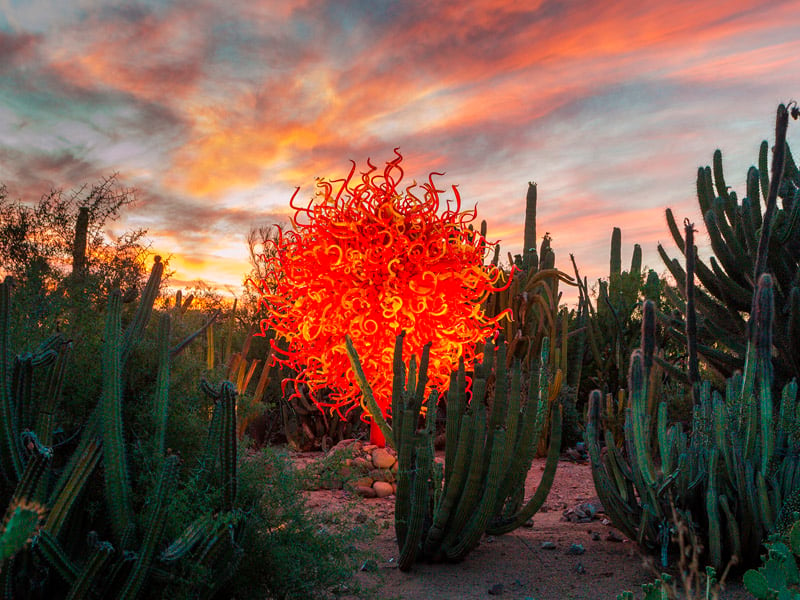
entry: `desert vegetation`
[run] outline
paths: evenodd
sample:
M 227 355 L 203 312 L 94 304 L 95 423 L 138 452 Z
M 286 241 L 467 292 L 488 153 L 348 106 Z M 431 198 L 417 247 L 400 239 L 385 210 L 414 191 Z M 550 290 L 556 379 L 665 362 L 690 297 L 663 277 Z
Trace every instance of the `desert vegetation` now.
M 556 240 L 536 234 L 537 188 L 527 185 L 523 253 L 501 260 L 501 249 L 460 205 L 442 204 L 432 176 L 416 196 L 394 175 L 402 156 L 358 177 L 353 169 L 339 190 L 322 180 L 322 200 L 287 227 L 254 229 L 246 241 L 252 262 L 242 268 L 246 290 L 235 302 L 204 286 L 176 291 L 169 283 L 169 259 L 154 255 L 140 229 L 110 241 L 102 232 L 135 198 L 114 176 L 70 194 L 54 191 L 32 206 L 9 198 L 0 187 L 0 391 L 0 498 L 5 511 L 0 531 L 0 594 L 5 598 L 267 598 L 402 597 L 403 589 L 387 590 L 358 576 L 384 560 L 370 548 L 381 527 L 359 508 L 376 495 L 392 497 L 397 568 L 412 575 L 420 563 L 462 562 L 483 541 L 529 525 L 545 503 L 563 454 L 587 462 L 605 515 L 655 566 L 655 581 L 637 590 L 616 590 L 619 598 L 723 598 L 721 583 L 736 580 L 755 598 L 796 598 L 800 593 L 800 406 L 797 399 L 800 348 L 800 175 L 786 136 L 799 108 L 792 103 L 777 110 L 774 146 L 764 141 L 741 198 L 726 184 L 721 152 L 696 175 L 702 224 L 682 223 L 666 208 L 666 225 L 676 249 L 658 246 L 665 272 L 643 266 L 637 243 L 623 271 L 622 231 L 611 230 L 608 276 L 589 283 L 572 257 L 569 272 L 556 267 Z M 309 503 L 308 489 L 340 487 L 348 501 L 324 510 Z M 535 493 L 526 496 L 526 479 L 536 458 L 544 458 Z M 701 230 L 710 240 L 711 257 L 700 256 L 695 238 Z M 565 285 L 576 290 L 576 306 L 561 301 Z M 297 456 L 317 458 L 299 469 Z

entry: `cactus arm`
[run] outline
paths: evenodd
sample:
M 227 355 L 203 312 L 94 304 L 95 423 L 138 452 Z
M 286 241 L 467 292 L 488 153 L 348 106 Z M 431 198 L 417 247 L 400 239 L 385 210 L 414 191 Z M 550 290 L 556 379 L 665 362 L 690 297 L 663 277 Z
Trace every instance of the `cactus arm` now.
M 120 336 L 121 298 L 119 289 L 111 293 L 106 319 L 105 336 L 105 346 L 102 353 L 102 393 L 103 451 L 106 496 L 113 530 L 118 542 L 129 525 L 133 520 L 130 486 L 122 427 L 121 366 L 121 343 Z
M 762 150 L 759 163 L 763 162 L 762 187 L 768 182 L 768 191 L 763 189 L 766 200 L 766 204 L 758 247 L 754 277 L 756 281 L 766 269 L 768 252 L 771 233 L 777 201 L 777 197 L 785 166 L 786 138 L 788 123 L 789 113 L 785 105 L 781 104 L 777 109 L 775 142 L 769 181 L 765 181 L 766 173 L 766 154 L 764 150 L 766 143 L 762 144 Z
M 69 472 L 69 477 L 65 480 L 64 485 L 57 488 L 51 496 L 50 503 L 51 507 L 43 528 L 51 532 L 54 536 L 58 537 L 71 511 L 76 504 L 85 485 L 101 458 L 102 454 L 100 439 L 96 438 L 84 447 L 80 455 Z
M 202 541 L 209 535 L 214 525 L 214 519 L 209 513 L 198 518 L 187 526 L 181 534 L 176 538 L 159 554 L 158 558 L 159 562 L 167 564 L 175 562 L 185 557 Z
M 399 417 L 404 405 L 404 399 L 403 395 L 406 378 L 406 373 L 405 364 L 403 360 L 403 344 L 406 331 L 402 331 L 396 336 L 393 357 L 393 380 L 391 406 L 392 422 L 392 426 L 399 422 Z M 352 341 L 350 345 L 346 346 L 349 354 Z M 397 414 L 398 421 L 394 421 Z M 366 391 L 361 393 L 366 396 Z M 353 354 L 357 355 L 354 349 Z M 394 446 L 396 450 L 398 446 Z M 387 440 L 391 439 L 384 437 Z
M 56 407 L 60 399 L 64 380 L 65 368 L 73 345 L 62 338 L 58 347 L 56 361 L 49 371 L 44 394 L 41 397 L 42 403 L 39 408 L 35 427 L 34 429 L 44 445 L 51 445 Z
M 729 554 L 738 560 L 742 557 L 741 538 L 740 529 L 735 516 L 725 495 L 719 495 L 718 502 L 725 516 L 728 538 L 731 547 Z
M 52 566 L 61 578 L 70 586 L 74 585 L 80 573 L 77 566 L 70 559 L 57 539 L 46 530 L 42 530 L 38 536 L 34 548 L 37 552 L 48 564 Z
M 9 366 L 11 353 L 10 340 L 10 321 L 11 303 L 10 292 L 13 280 L 7 276 L 0 286 L 0 452 L 0 468 L 6 481 L 13 485 L 21 476 L 24 467 L 15 414 L 16 410 L 15 403 L 11 392 Z
M 453 476 L 453 469 L 459 443 L 459 434 L 462 416 L 466 408 L 466 383 L 465 366 L 463 356 L 460 356 L 457 371 L 451 376 L 451 385 L 447 395 L 446 447 L 445 452 L 445 482 Z
M 475 433 L 473 437 L 473 447 L 470 454 L 471 458 L 469 470 L 462 494 L 460 495 L 456 509 L 442 543 L 442 547 L 446 549 L 452 546 L 462 531 L 470 516 L 472 516 L 479 501 L 479 492 L 482 480 L 482 470 L 486 451 L 484 433 L 486 426 L 486 412 L 480 404 L 475 410 Z
M 126 329 L 120 344 L 120 364 L 124 365 L 134 347 L 140 340 L 151 315 L 154 302 L 158 293 L 164 269 L 164 265 L 159 255 L 154 258 L 154 264 L 137 308 L 131 321 Z
M 706 508 L 708 521 L 709 562 L 716 568 L 722 567 L 722 547 L 720 523 L 719 500 L 719 495 L 717 485 L 717 472 L 718 450 L 714 447 L 710 453 L 708 473 L 708 488 L 706 500 Z
M 426 537 L 424 548 L 425 556 L 435 556 L 438 552 L 452 512 L 458 498 L 461 494 L 468 470 L 467 466 L 470 462 L 475 432 L 475 420 L 471 409 L 467 409 L 468 413 L 461 418 L 461 428 L 454 459 L 451 468 L 451 474 L 445 477 L 445 486 L 443 499 L 437 508 L 433 518 L 433 522 Z
M 617 276 L 621 274 L 621 229 L 617 227 L 613 227 L 612 233 L 610 255 L 610 267 L 609 272 L 611 277 Z
M 161 539 L 166 522 L 167 507 L 178 477 L 179 459 L 177 455 L 170 455 L 164 462 L 158 484 L 154 494 L 154 500 L 150 508 L 150 513 L 145 530 L 143 542 L 136 561 L 119 596 L 120 600 L 133 600 L 138 596 L 141 590 L 157 546 Z
M 524 227 L 523 248 L 523 269 L 527 269 L 536 265 L 537 261 L 536 250 L 537 239 L 536 234 L 537 189 L 536 183 L 529 182 L 526 197 L 526 210 Z
M 159 358 L 154 399 L 154 412 L 156 420 L 156 451 L 159 456 L 163 456 L 165 451 L 165 445 L 169 400 L 170 362 L 169 342 L 170 332 L 170 313 L 164 313 L 159 320 L 158 343 Z
M 524 506 L 511 518 L 501 523 L 494 524 L 487 529 L 487 533 L 494 535 L 499 535 L 513 530 L 520 526 L 533 516 L 542 506 L 552 486 L 560 454 L 562 426 L 562 408 L 560 404 L 556 404 L 553 408 L 551 418 L 550 443 L 542 477 L 534 494 Z
M 360 362 L 357 352 L 349 335 L 345 335 L 346 348 L 355 377 L 363 396 L 367 410 L 378 426 L 386 441 L 386 444 L 397 449 L 396 441 L 393 434 L 392 430 L 387 423 L 374 397 L 373 391 L 367 380 Z
M 96 546 L 83 568 L 78 575 L 65 600 L 78 600 L 91 597 L 91 591 L 98 575 L 114 552 L 113 546 L 107 542 L 99 542 Z
M 193 341 L 199 336 L 206 332 L 207 342 L 208 343 L 206 361 L 208 371 L 213 370 L 214 366 L 214 349 L 213 324 L 221 314 L 221 309 L 217 309 L 205 323 L 195 331 L 187 336 L 169 351 L 171 357 L 173 358 L 178 355 Z
M 424 519 L 428 502 L 429 492 L 428 479 L 430 475 L 430 468 L 433 458 L 429 453 L 429 447 L 425 444 L 421 444 L 417 447 L 416 472 L 411 488 L 412 497 L 411 502 L 411 508 L 406 534 L 398 560 L 398 566 L 400 570 L 405 571 L 409 570 L 416 559 L 423 534 Z
M 633 438 L 631 443 L 635 446 L 638 470 L 641 475 L 644 486 L 649 489 L 655 486 L 656 480 L 654 465 L 649 446 L 650 432 L 648 425 L 649 418 L 646 412 L 646 380 L 644 376 L 644 367 L 642 353 L 637 349 L 631 356 L 629 376 L 629 387 L 631 411 L 632 432 Z
M 224 487 L 223 492 L 223 504 L 226 511 L 232 511 L 235 505 L 237 493 L 237 440 L 236 417 L 236 392 L 234 384 L 225 380 L 220 386 L 219 397 L 222 412 L 221 425 L 221 445 L 220 450 L 222 482 Z
M 713 164 L 713 177 L 718 197 L 726 200 L 729 196 L 728 187 L 725 182 L 722 164 L 722 156 L 721 151 L 718 149 L 714 152 L 712 166 Z
M 697 177 L 696 184 L 698 201 L 701 210 L 701 214 L 705 215 L 712 207 L 714 200 L 712 176 L 710 167 L 699 167 Z
M 459 538 L 450 546 L 445 546 L 444 551 L 446 556 L 452 560 L 460 560 L 478 541 L 485 531 L 490 518 L 495 509 L 497 495 L 496 491 L 500 481 L 500 473 L 502 469 L 506 431 L 499 426 L 493 437 L 495 444 L 491 450 L 491 458 L 487 476 L 484 482 L 483 493 L 474 513 L 463 529 Z

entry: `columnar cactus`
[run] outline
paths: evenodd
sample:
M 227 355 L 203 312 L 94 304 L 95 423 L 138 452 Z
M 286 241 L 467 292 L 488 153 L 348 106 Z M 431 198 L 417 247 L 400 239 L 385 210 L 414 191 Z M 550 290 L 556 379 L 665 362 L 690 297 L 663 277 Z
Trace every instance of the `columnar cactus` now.
M 417 428 L 426 384 L 429 346 L 425 347 L 418 367 L 414 356 L 410 361 L 407 374 L 402 358 L 403 333 L 395 344 L 391 429 L 382 417 L 378 422 L 388 442 L 397 449 L 399 467 L 397 478 L 395 525 L 400 552 L 399 567 L 408 571 L 416 560 L 459 561 L 477 544 L 484 533 L 499 535 L 519 527 L 541 508 L 552 484 L 559 455 L 561 430 L 561 406 L 556 403 L 552 409 L 549 452 L 542 479 L 533 497 L 524 503 L 521 493 L 553 400 L 557 397 L 561 382 L 560 372 L 551 380 L 548 368 L 549 343 L 545 337 L 539 364 L 530 373 L 527 395 L 523 402 L 521 362 L 515 359 L 510 374 L 506 366 L 506 345 L 487 342 L 482 362 L 475 365 L 471 400 L 467 402 L 466 381 L 463 359 L 451 379 L 447 409 L 447 435 L 444 467 L 433 459 L 433 410 L 428 411 L 425 427 Z M 348 337 L 347 349 L 368 409 L 380 414 L 354 348 Z M 487 412 L 487 382 L 494 374 L 495 390 Z M 435 406 L 435 390 L 428 400 L 428 406 Z
M 698 169 L 697 180 L 698 201 L 713 254 L 707 262 L 697 256 L 695 263 L 697 278 L 700 284 L 695 291 L 697 312 L 703 317 L 698 322 L 698 353 L 706 363 L 727 377 L 744 367 L 748 322 L 752 317 L 752 303 L 756 284 L 762 272 L 770 272 L 775 284 L 774 295 L 778 309 L 775 316 L 774 342 L 776 378 L 780 384 L 800 375 L 800 266 L 800 176 L 786 140 L 788 123 L 791 108 L 780 104 L 776 119 L 776 137 L 771 168 L 768 164 L 769 144 L 765 141 L 761 144 L 758 163 L 747 172 L 746 196 L 739 201 L 736 192 L 729 189 L 724 179 L 721 153 L 718 149 L 713 155 L 713 165 Z M 679 261 L 670 257 L 660 243 L 657 250 L 676 281 L 677 289 L 665 290 L 677 306 L 686 298 L 686 274 Z M 670 209 L 666 209 L 668 227 L 679 250 L 688 257 L 691 244 L 682 234 Z M 683 338 L 683 327 L 678 323 L 673 334 Z
M 148 515 L 139 532 L 133 508 L 132 477 L 125 459 L 127 449 L 122 426 L 122 371 L 127 358 L 141 338 L 150 316 L 163 267 L 158 258 L 129 328 L 123 332 L 120 325 L 120 294 L 115 291 L 110 295 L 102 354 L 103 381 L 101 398 L 87 422 L 72 456 L 59 458 L 60 473 L 51 470 L 53 413 L 60 397 L 64 371 L 70 346 L 61 336 L 51 337 L 33 352 L 11 359 L 7 341 L 10 304 L 10 281 L 0 284 L 0 394 L 0 430 L 5 488 L 0 498 L 8 504 L 7 517 L 0 532 L 0 588 L 5 596 L 22 597 L 35 569 L 39 579 L 42 573 L 51 574 L 40 581 L 42 595 L 49 597 L 83 598 L 99 595 L 130 599 L 139 597 L 154 575 L 170 578 L 189 569 L 202 569 L 209 576 L 188 593 L 193 597 L 210 598 L 234 572 L 241 552 L 238 542 L 243 534 L 244 514 L 236 509 L 237 469 L 236 403 L 234 386 L 226 381 L 218 390 L 204 383 L 203 390 L 217 401 L 208 437 L 208 459 L 203 466 L 210 476 L 224 485 L 223 501 L 214 514 L 201 517 L 162 552 L 168 503 L 178 481 L 180 458 L 168 454 L 161 460 L 161 476 L 146 503 Z M 155 399 L 157 447 L 163 449 L 168 406 L 169 363 L 185 344 L 169 348 L 169 314 L 164 314 L 160 321 Z M 114 536 L 114 546 L 91 533 L 89 546 L 69 543 L 84 523 L 77 506 L 89 487 L 105 490 L 106 511 L 110 518 L 102 527 Z M 37 533 L 26 549 L 33 527 Z M 43 390 L 43 394 L 32 394 L 33 389 Z M 96 467 L 103 461 L 102 473 Z M 40 374 L 43 383 L 35 384 Z
M 679 424 L 669 424 L 666 402 L 661 402 L 655 424 L 645 410 L 647 389 L 654 381 L 652 366 L 648 369 L 647 340 L 654 332 L 654 307 L 649 301 L 644 304 L 643 347 L 632 354 L 629 378 L 630 397 L 626 415 L 624 452 L 618 449 L 610 429 L 605 432 L 605 451 L 601 447 L 601 395 L 598 390 L 591 394 L 586 435 L 596 489 L 613 523 L 649 551 L 660 552 L 665 567 L 670 549 L 671 504 L 689 521 L 696 523 L 697 533 L 708 553 L 707 562 L 719 569 L 734 557 L 745 564 L 757 557 L 759 544 L 765 540 L 775 525 L 784 500 L 800 487 L 800 417 L 796 410 L 797 383 L 793 380 L 784 387 L 779 406 L 775 409 L 769 340 L 773 314 L 773 284 L 770 274 L 762 274 L 757 289 L 753 333 L 746 352 L 746 371 L 729 378 L 724 394 L 712 390 L 709 381 L 699 382 L 691 433 L 685 433 Z

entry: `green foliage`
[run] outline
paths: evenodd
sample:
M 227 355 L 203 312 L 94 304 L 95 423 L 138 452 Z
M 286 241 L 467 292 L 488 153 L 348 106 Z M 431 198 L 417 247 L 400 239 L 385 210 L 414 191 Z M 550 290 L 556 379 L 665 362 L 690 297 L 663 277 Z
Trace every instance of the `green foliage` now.
M 265 597 L 288 600 L 312 598 L 333 598 L 342 593 L 359 594 L 364 592 L 353 575 L 359 566 L 373 555 L 357 549 L 366 546 L 376 533 L 373 523 L 353 523 L 354 507 L 347 507 L 340 512 L 321 512 L 310 509 L 302 493 L 305 477 L 291 466 L 285 455 L 267 447 L 244 458 L 241 464 L 240 481 L 240 504 L 248 513 L 248 529 L 242 544 L 247 549 L 236 577 L 231 583 L 233 596 L 239 598 L 259 600 Z
M 551 388 L 547 366 L 549 346 L 545 337 L 539 364 L 530 374 L 526 399 L 522 402 L 522 369 L 520 361 L 516 359 L 510 374 L 506 366 L 506 346 L 503 342 L 497 349 L 490 341 L 485 344 L 482 363 L 475 365 L 471 399 L 468 403 L 463 358 L 452 378 L 448 395 L 445 467 L 434 460 L 432 410 L 428 412 L 425 428 L 417 427 L 426 384 L 430 345 L 426 345 L 418 367 L 414 356 L 410 361 L 407 372 L 401 356 L 404 334 L 400 333 L 395 344 L 391 429 L 382 417 L 351 341 L 346 339 L 348 353 L 366 404 L 389 444 L 396 448 L 398 455 L 395 525 L 400 553 L 398 567 L 407 571 L 417 559 L 459 561 L 476 545 L 484 533 L 499 535 L 516 529 L 534 515 L 542 505 L 552 484 L 559 456 L 561 428 L 561 407 L 557 404 L 550 413 L 552 399 L 557 396 L 560 380 Z M 524 483 L 549 414 L 551 421 L 549 453 L 542 479 L 533 497 L 524 503 Z M 495 384 L 492 399 L 487 398 L 487 384 L 493 375 Z M 426 406 L 434 406 L 437 392 L 433 390 Z
M 200 597 L 209 597 L 232 575 L 242 550 L 236 541 L 242 537 L 244 519 L 236 509 L 236 460 L 235 393 L 227 383 L 217 390 L 206 385 L 204 391 L 214 402 L 214 418 L 206 446 L 205 479 L 222 487 L 221 504 L 200 504 L 209 498 L 195 496 L 192 508 L 196 520 L 179 533 L 164 555 L 157 552 L 164 546 L 171 505 L 178 485 L 179 457 L 171 453 L 155 463 L 157 478 L 131 470 L 128 458 L 137 446 L 128 444 L 122 408 L 124 395 L 122 373 L 147 324 L 163 269 L 157 257 L 150 280 L 126 330 L 121 330 L 121 300 L 119 292 L 111 293 L 101 354 L 102 392 L 76 444 L 62 444 L 54 450 L 42 443 L 52 437 L 52 415 L 63 393 L 63 373 L 70 345 L 59 335 L 53 336 L 31 353 L 19 355 L 12 361 L 9 343 L 10 282 L 3 283 L 0 315 L 2 415 L 2 440 L 4 445 L 3 496 L 12 519 L 19 507 L 38 501 L 49 510 L 30 549 L 24 550 L 0 573 L 3 588 L 14 597 L 79 597 L 94 590 L 122 598 L 137 598 L 145 588 L 158 589 L 170 572 L 179 576 L 189 563 L 209 574 L 196 590 Z M 163 337 L 168 328 L 162 327 L 158 363 L 163 376 L 155 377 L 158 405 L 166 404 L 168 379 L 164 377 L 171 352 Z M 152 399 L 149 408 L 157 431 L 167 410 L 153 411 Z M 115 543 L 99 542 L 99 536 L 110 536 Z M 84 541 L 89 530 L 94 541 L 87 546 Z M 164 447 L 163 441 L 155 443 L 156 450 Z
M 743 575 L 743 582 L 747 590 L 758 600 L 795 600 L 800 599 L 800 571 L 797 560 L 800 555 L 800 521 L 796 521 L 785 537 L 775 536 L 766 544 L 767 554 L 762 556 L 762 565 L 757 569 L 750 569 Z
M 793 381 L 785 387 L 779 403 L 773 402 L 769 332 L 772 326 L 771 278 L 765 274 L 760 280 L 757 297 L 758 303 L 752 343 L 748 344 L 746 372 L 728 379 L 724 395 L 712 390 L 708 381 L 699 384 L 691 431 L 687 435 L 679 424 L 669 422 L 666 402 L 660 403 L 657 419 L 651 419 L 646 411 L 648 391 L 653 384 L 655 372 L 644 348 L 633 353 L 629 378 L 630 402 L 625 423 L 626 451 L 617 450 L 611 431 L 605 432 L 606 453 L 600 453 L 601 412 L 599 391 L 591 395 L 587 440 L 597 492 L 614 524 L 650 551 L 660 552 L 663 566 L 667 564 L 670 542 L 670 519 L 672 503 L 696 527 L 697 535 L 707 552 L 707 561 L 718 569 L 734 557 L 744 565 L 754 559 L 753 551 L 772 530 L 783 499 L 800 487 L 800 480 L 795 475 L 800 442 L 794 434 L 799 418 L 796 409 L 797 386 Z M 643 327 L 643 339 L 653 335 L 654 307 L 649 302 L 644 305 L 650 327 Z

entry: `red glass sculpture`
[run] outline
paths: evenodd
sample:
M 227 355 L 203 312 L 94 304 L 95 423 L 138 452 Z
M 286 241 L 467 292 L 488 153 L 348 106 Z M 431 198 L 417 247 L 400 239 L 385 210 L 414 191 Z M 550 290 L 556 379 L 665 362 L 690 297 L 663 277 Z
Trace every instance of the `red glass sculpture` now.
M 499 267 L 484 265 L 484 257 L 493 245 L 467 225 L 476 218 L 476 210 L 462 212 L 458 189 L 451 186 L 456 200 L 443 203 L 433 177 L 442 173 L 431 173 L 426 183 L 400 188 L 403 176 L 402 155 L 395 149 L 396 157 L 380 171 L 368 161 L 369 170 L 357 176 L 355 162 L 346 178 L 339 180 L 318 179 L 316 196 L 305 207 L 295 204 L 299 188 L 291 200 L 293 230 L 280 233 L 272 251 L 259 256 L 265 262 L 267 278 L 250 282 L 257 287 L 265 317 L 261 322 L 261 336 L 270 328 L 289 345 L 283 351 L 273 342 L 275 361 L 296 371 L 295 385 L 304 381 L 312 390 L 325 387 L 334 390 L 327 403 L 320 403 L 320 408 L 342 415 L 359 405 L 360 395 L 345 347 L 345 334 L 349 334 L 362 360 L 364 371 L 385 416 L 391 408 L 392 356 L 396 335 L 405 330 L 404 357 L 406 364 L 412 353 L 420 357 L 423 345 L 431 341 L 428 388 L 445 389 L 462 353 L 469 367 L 485 339 L 496 330 L 505 313 L 487 319 L 481 306 L 488 294 L 510 284 Z

